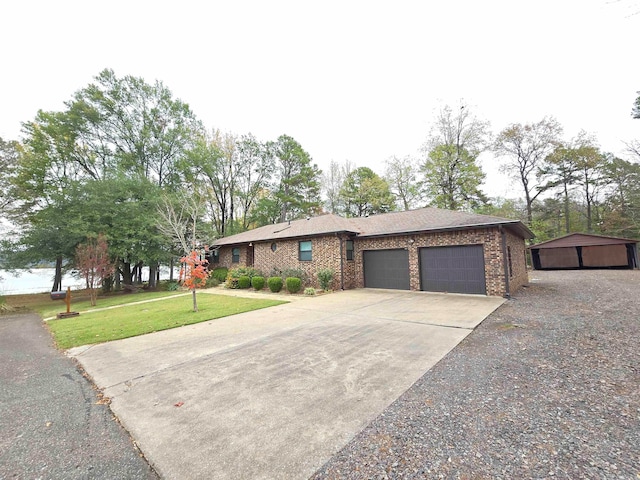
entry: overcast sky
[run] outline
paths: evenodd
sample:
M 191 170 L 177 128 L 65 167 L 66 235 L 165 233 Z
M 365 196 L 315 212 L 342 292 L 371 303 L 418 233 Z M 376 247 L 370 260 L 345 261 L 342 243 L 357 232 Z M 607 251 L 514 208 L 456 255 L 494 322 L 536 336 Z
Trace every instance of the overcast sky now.
M 640 0 L 554 0 L 330 1 L 140 1 L 42 1 L 20 0 L 0 5 L 2 56 L 0 138 L 20 139 L 20 123 L 33 119 L 38 109 L 59 111 L 75 91 L 86 86 L 104 68 L 113 68 L 117 76 L 138 75 L 150 83 L 159 79 L 179 98 L 187 102 L 207 127 L 242 134 L 251 132 L 262 140 L 274 140 L 284 132 L 299 141 L 322 169 L 332 160 L 347 160 L 383 173 L 384 160 L 391 156 L 418 155 L 437 109 L 446 104 L 457 106 L 463 101 L 497 133 L 511 123 L 533 122 L 553 114 L 564 127 L 567 140 L 583 129 L 597 137 L 602 149 L 622 155 L 623 141 L 640 138 L 640 120 L 631 120 L 630 110 L 640 88 L 639 36 L 640 28 Z M 497 172 L 497 161 L 488 153 L 480 156 L 488 177 L 486 191 L 493 196 L 518 196 L 519 191 Z

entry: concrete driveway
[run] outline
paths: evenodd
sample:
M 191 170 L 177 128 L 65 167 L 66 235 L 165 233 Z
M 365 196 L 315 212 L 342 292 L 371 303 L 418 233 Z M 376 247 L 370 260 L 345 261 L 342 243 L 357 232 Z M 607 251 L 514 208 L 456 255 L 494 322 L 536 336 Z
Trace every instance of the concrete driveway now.
M 501 298 L 384 290 L 360 289 L 307 298 L 288 304 L 185 327 L 70 351 L 112 400 L 112 408 L 156 470 L 166 479 L 209 478 L 240 479 L 307 478 L 465 337 L 505 300 Z

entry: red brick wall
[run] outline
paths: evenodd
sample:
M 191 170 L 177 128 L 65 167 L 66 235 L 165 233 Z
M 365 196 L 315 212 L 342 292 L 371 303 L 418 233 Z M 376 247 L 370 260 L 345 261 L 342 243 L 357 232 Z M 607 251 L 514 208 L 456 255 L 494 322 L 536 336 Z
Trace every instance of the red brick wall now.
M 502 239 L 498 228 L 483 229 L 449 232 L 429 233 L 368 239 L 363 237 L 356 242 L 356 258 L 355 287 L 364 287 L 363 261 L 362 252 L 366 250 L 404 248 L 409 250 L 410 290 L 420 290 L 419 254 L 418 249 L 422 247 L 457 245 L 475 245 L 480 244 L 484 246 L 485 276 L 487 295 L 498 296 L 505 295 L 504 265 L 502 256 Z M 524 241 L 520 239 L 521 247 L 517 241 L 517 237 L 512 237 L 512 263 L 517 274 L 515 284 L 519 286 L 523 279 L 522 270 L 526 271 L 523 254 L 516 253 L 519 251 L 524 252 Z M 522 265 L 517 265 L 519 261 Z
M 253 267 L 261 271 L 267 277 L 275 269 L 281 270 L 288 269 L 301 269 L 307 274 L 308 280 L 306 286 L 319 287 L 317 272 L 322 269 L 328 268 L 334 271 L 334 277 L 331 289 L 340 289 L 340 239 L 334 235 L 320 237 L 302 238 L 291 240 L 280 240 L 254 243 L 254 262 Z M 232 264 L 231 247 L 220 247 L 220 265 L 229 268 L 233 268 L 246 265 L 246 246 L 240 246 L 240 263 Z M 312 241 L 312 261 L 298 261 L 298 245 L 299 241 Z M 272 243 L 277 244 L 274 252 L 271 247 Z M 353 288 L 346 285 L 345 288 Z
M 509 280 L 510 292 L 512 294 L 523 286 L 528 283 L 528 274 L 526 262 L 526 248 L 524 239 L 516 236 L 507 231 L 506 234 L 507 246 L 510 247 L 511 252 L 512 266 L 510 278 Z
M 342 251 L 345 289 L 364 287 L 363 263 L 362 252 L 366 250 L 404 248 L 409 249 L 410 286 L 411 290 L 420 290 L 420 278 L 418 249 L 422 247 L 456 245 L 484 245 L 485 278 L 488 295 L 501 296 L 506 294 L 504 272 L 506 259 L 503 259 L 502 238 L 498 228 L 488 228 L 473 230 L 418 234 L 379 238 L 362 238 L 354 240 L 354 261 L 346 260 L 346 237 L 342 238 L 343 244 Z M 334 235 L 270 242 L 258 242 L 254 244 L 254 267 L 268 276 L 273 269 L 299 268 L 306 272 L 309 280 L 307 286 L 319 287 L 317 276 L 318 270 L 328 268 L 334 271 L 333 290 L 341 288 L 340 268 L 340 238 Z M 511 294 L 529 281 L 525 261 L 525 240 L 506 232 L 507 245 L 511 248 L 512 265 L 510 288 Z M 220 247 L 220 262 L 210 267 L 223 266 L 230 268 L 246 265 L 246 245 L 240 246 L 240 263 L 232 264 L 231 247 Z M 312 240 L 312 261 L 298 261 L 298 241 Z M 277 244 L 275 253 L 271 248 L 272 243 Z

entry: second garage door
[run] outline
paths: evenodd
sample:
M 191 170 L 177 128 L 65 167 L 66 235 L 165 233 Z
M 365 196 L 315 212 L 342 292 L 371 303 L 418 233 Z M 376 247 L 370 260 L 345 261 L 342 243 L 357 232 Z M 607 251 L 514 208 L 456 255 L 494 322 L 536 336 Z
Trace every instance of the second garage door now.
M 425 291 L 477 294 L 486 294 L 484 254 L 482 245 L 467 245 L 463 246 L 430 247 L 420 249 L 420 259 L 421 289 Z
M 409 274 L 409 264 L 408 251 L 403 249 L 393 249 L 389 250 L 369 250 L 363 252 L 364 272 L 364 279 L 365 287 L 370 288 L 403 289 L 407 290 L 410 289 Z

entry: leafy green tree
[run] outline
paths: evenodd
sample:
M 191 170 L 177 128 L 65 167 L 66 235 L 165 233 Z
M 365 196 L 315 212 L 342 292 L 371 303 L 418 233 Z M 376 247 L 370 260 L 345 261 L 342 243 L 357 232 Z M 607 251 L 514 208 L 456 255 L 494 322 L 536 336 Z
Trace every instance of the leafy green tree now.
M 424 176 L 425 193 L 431 204 L 437 207 L 452 210 L 470 210 L 487 201 L 480 188 L 485 176 L 475 159 L 469 152 L 453 145 L 440 145 L 429 152 L 428 158 L 424 164 L 422 169 Z
M 479 188 L 485 176 L 477 163 L 478 155 L 487 148 L 490 139 L 489 124 L 477 118 L 468 106 L 462 104 L 455 112 L 450 106 L 446 106 L 439 111 L 433 124 L 425 147 L 426 159 L 421 167 L 424 178 L 424 192 L 432 204 L 441 208 L 454 209 L 469 209 L 486 200 Z
M 598 214 L 596 210 L 600 191 L 604 184 L 604 170 L 606 159 L 595 145 L 585 142 L 576 149 L 577 184 L 580 188 L 584 202 L 585 208 L 586 225 L 587 231 L 594 232 L 594 220 Z
M 273 150 L 275 161 L 275 175 L 274 196 L 280 207 L 279 221 L 283 222 L 287 220 L 317 213 L 321 207 L 320 190 L 320 178 L 321 172 L 316 165 L 311 163 L 312 160 L 310 156 L 295 139 L 286 135 L 281 135 L 274 144 L 270 146 Z
M 388 212 L 394 210 L 395 204 L 395 200 L 386 181 L 379 176 L 368 167 L 358 167 L 346 177 L 340 192 L 341 198 L 345 209 L 344 213 L 348 216 L 353 217 L 361 217 L 375 214 Z
M 539 176 L 547 181 L 541 188 L 542 191 L 554 190 L 559 189 L 563 199 L 564 209 L 565 231 L 567 234 L 571 232 L 571 217 L 570 212 L 571 196 L 571 192 L 578 180 L 578 154 L 577 149 L 563 144 L 559 144 L 552 153 L 548 155 L 539 170 Z
M 152 86 L 140 78 L 129 76 L 118 78 L 112 70 L 106 68 L 95 78 L 95 82 L 76 93 L 71 101 L 66 103 L 68 116 L 72 119 L 72 131 L 78 136 L 73 145 L 91 154 L 94 170 L 106 170 L 110 173 L 116 172 L 145 178 L 161 187 L 176 188 L 180 183 L 179 162 L 190 145 L 194 132 L 201 129 L 200 123 L 196 120 L 188 105 L 180 100 L 174 99 L 170 90 L 157 80 Z
M 0 212 L 4 212 L 10 204 L 14 202 L 15 198 L 11 190 L 18 163 L 21 150 L 21 145 L 15 141 L 6 141 L 0 138 Z
M 640 164 L 627 161 L 616 157 L 610 154 L 605 154 L 606 162 L 604 169 L 604 179 L 609 189 L 605 205 L 603 224 L 603 229 L 608 232 L 625 237 L 636 238 L 640 237 Z
M 394 156 L 386 160 L 385 165 L 385 173 L 384 178 L 387 182 L 393 195 L 394 195 L 398 206 L 404 210 L 408 210 L 418 207 L 423 199 L 423 193 L 421 183 L 418 177 L 419 175 L 418 160 L 411 157 L 407 156 L 401 158 Z
M 249 228 L 251 213 L 262 193 L 269 185 L 274 167 L 274 160 L 271 145 L 258 141 L 253 135 L 249 134 L 240 137 L 237 141 L 237 152 L 236 161 L 238 178 L 236 182 L 236 196 L 238 203 L 236 210 L 241 210 L 239 228 L 243 231 Z
M 527 124 L 511 124 L 499 133 L 494 144 L 494 150 L 496 154 L 505 158 L 502 169 L 520 182 L 524 190 L 527 212 L 527 223 L 531 226 L 533 221 L 532 204 L 543 191 L 538 183 L 539 169 L 543 161 L 555 148 L 559 142 L 559 138 L 562 133 L 562 127 L 553 117 L 545 117 L 539 122 Z

